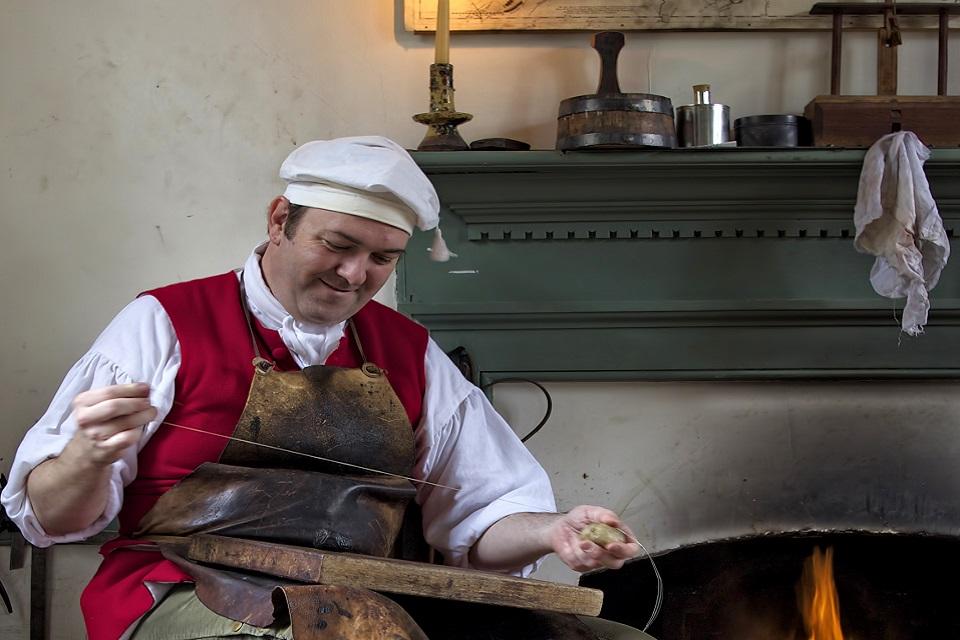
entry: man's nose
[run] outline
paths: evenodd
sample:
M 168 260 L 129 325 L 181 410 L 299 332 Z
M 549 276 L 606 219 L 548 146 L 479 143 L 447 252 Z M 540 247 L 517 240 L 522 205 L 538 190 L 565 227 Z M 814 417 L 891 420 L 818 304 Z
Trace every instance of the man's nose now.
M 337 274 L 349 284 L 352 289 L 360 286 L 365 282 L 366 276 L 365 261 L 362 256 L 356 255 L 352 255 L 343 259 L 337 269 Z

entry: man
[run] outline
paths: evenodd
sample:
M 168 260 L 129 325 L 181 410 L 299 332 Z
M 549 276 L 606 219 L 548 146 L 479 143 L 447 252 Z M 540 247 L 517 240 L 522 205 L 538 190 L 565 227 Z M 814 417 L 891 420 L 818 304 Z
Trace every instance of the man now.
M 591 521 L 626 528 L 613 512 L 586 505 L 558 515 L 546 474 L 476 387 L 465 380 L 421 326 L 371 300 L 392 273 L 415 227 L 427 230 L 437 226 L 439 202 L 431 183 L 402 148 L 380 136 L 310 142 L 293 151 L 279 171 L 289 186 L 268 205 L 268 240 L 253 251 L 241 271 L 162 288 L 142 295 L 120 312 L 66 377 L 45 415 L 28 433 L 18 451 L 2 502 L 31 543 L 41 546 L 87 538 L 118 517 L 121 537 L 103 546 L 104 562 L 81 598 L 90 639 L 167 637 L 172 625 L 215 625 L 217 617 L 199 604 L 189 584 L 200 580 L 191 566 L 146 548 L 140 536 L 213 530 L 244 537 L 243 520 L 259 533 L 279 530 L 300 517 L 313 518 L 303 546 L 317 546 L 386 556 L 395 537 L 405 477 L 414 481 L 425 540 L 451 565 L 528 575 L 540 557 L 552 551 L 576 571 L 619 566 L 640 550 L 634 542 L 601 546 L 579 539 L 578 532 Z M 330 494 L 352 495 L 361 486 L 372 513 L 329 515 L 343 502 Z M 289 498 L 269 523 L 255 497 L 280 498 Z M 191 511 L 188 525 L 179 522 L 185 503 L 193 509 L 208 489 L 217 507 Z M 376 520 L 383 539 L 364 539 L 370 518 Z M 201 624 L 181 614 L 186 610 L 208 618 Z M 356 468 L 380 474 L 380 480 L 357 475 Z M 251 631 L 226 621 L 236 636 Z M 215 636 L 207 627 L 188 637 Z M 302 488 L 285 494 L 280 485 Z M 291 540 L 286 530 L 274 535 Z

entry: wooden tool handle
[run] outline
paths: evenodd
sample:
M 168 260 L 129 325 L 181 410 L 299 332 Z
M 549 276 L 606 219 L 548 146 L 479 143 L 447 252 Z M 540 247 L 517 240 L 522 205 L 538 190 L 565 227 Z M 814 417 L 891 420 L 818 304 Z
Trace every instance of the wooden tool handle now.
M 597 91 L 597 95 L 615 95 L 621 93 L 617 76 L 617 61 L 619 53 L 624 45 L 624 35 L 620 32 L 601 32 L 594 35 L 592 45 L 600 55 L 601 61 L 601 70 L 600 79 Z

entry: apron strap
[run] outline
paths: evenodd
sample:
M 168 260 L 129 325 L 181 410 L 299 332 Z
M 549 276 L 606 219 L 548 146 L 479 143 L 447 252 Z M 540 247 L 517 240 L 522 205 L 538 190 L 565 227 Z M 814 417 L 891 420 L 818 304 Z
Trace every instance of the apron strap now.
M 365 355 L 359 335 L 354 322 L 351 317 L 347 322 L 349 327 L 363 364 L 369 363 Z
M 251 317 L 248 306 L 246 302 L 246 298 L 244 280 L 244 271 L 241 269 L 239 281 L 240 304 L 243 311 L 250 337 L 254 355 L 253 362 L 256 367 L 260 361 L 270 362 L 271 368 L 275 368 L 275 363 L 268 360 L 262 357 L 253 327 Z

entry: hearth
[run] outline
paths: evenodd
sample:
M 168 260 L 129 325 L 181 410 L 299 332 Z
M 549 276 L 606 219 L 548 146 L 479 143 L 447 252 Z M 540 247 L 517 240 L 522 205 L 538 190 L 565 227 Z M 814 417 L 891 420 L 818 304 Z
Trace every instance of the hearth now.
M 798 604 L 798 590 L 804 564 L 816 548 L 833 548 L 833 568 L 844 640 L 915 640 L 960 638 L 960 617 L 955 614 L 960 570 L 960 539 L 948 536 L 906 535 L 840 531 L 747 537 L 699 544 L 677 549 L 655 558 L 664 582 L 664 598 L 660 616 L 648 631 L 659 640 L 808 640 Z M 605 571 L 584 575 L 580 584 L 604 590 L 605 600 L 601 616 L 637 627 L 645 625 L 655 594 L 655 580 L 649 561 L 638 558 L 619 571 Z

